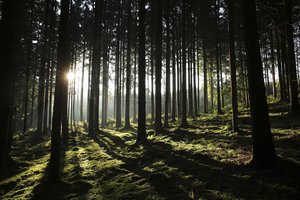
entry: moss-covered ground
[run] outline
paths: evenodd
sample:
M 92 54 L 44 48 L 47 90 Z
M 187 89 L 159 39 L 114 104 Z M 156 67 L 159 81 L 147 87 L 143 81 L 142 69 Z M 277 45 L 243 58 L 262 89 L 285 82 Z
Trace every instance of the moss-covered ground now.
M 136 126 L 130 131 L 117 130 L 113 128 L 103 129 L 104 133 L 92 138 L 84 131 L 78 131 L 71 133 L 68 145 L 62 148 L 62 182 L 55 184 L 47 184 L 47 166 L 49 158 L 50 145 L 49 136 L 44 138 L 43 142 L 34 142 L 34 133 L 20 134 L 15 134 L 12 147 L 12 156 L 16 164 L 0 179 L 0 199 L 104 199 L 111 200 L 126 199 L 130 200 L 165 199 L 175 200 L 202 199 L 284 199 L 288 200 L 299 199 L 300 195 L 300 121 L 289 117 L 286 104 L 271 104 L 270 109 L 270 117 L 276 150 L 279 157 L 274 167 L 259 170 L 250 168 L 247 164 L 251 158 L 251 120 L 247 109 L 240 111 L 239 119 L 240 133 L 230 133 L 230 114 L 219 116 L 212 114 L 202 115 L 195 119 L 190 119 L 189 123 L 193 126 L 187 129 L 178 129 L 176 122 L 170 125 L 174 127 L 156 135 L 153 130 L 149 129 L 148 134 L 149 143 L 145 146 L 133 147 L 136 136 Z

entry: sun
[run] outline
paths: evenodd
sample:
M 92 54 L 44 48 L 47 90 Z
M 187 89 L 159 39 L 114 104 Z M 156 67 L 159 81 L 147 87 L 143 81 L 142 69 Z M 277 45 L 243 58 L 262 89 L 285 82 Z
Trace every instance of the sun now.
M 70 71 L 66 74 L 67 81 L 68 80 L 69 81 L 74 80 L 75 76 L 74 72 Z

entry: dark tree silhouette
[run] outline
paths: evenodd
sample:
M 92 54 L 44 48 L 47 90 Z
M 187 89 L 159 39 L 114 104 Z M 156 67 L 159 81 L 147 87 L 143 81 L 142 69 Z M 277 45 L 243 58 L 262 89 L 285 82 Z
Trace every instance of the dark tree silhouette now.
M 228 14 L 228 28 L 229 42 L 230 48 L 229 46 L 230 64 L 231 84 L 231 91 L 232 111 L 232 131 L 237 133 L 238 129 L 238 122 L 237 124 L 238 116 L 238 110 L 237 95 L 237 91 L 236 72 L 236 63 L 235 48 L 234 29 L 233 24 L 234 26 L 233 17 L 233 0 L 227 0 Z
M 167 0 L 165 5 L 166 15 L 165 13 L 166 25 L 166 90 L 165 105 L 165 109 L 164 126 L 165 128 L 169 127 L 169 110 L 170 92 L 170 2 L 171 1 Z
M 63 110 L 64 102 L 64 93 L 68 93 L 65 86 L 67 83 L 66 74 L 67 74 L 69 63 L 69 31 L 69 12 L 70 0 L 61 0 L 61 11 L 59 27 L 59 35 L 57 63 L 56 78 L 54 99 L 53 118 L 52 124 L 51 145 L 51 151 L 49 167 L 49 179 L 51 182 L 55 182 L 59 181 L 60 177 L 60 155 L 61 149 L 60 151 L 61 135 L 61 129 L 63 117 L 63 112 L 66 110 Z
M 146 140 L 146 105 L 145 92 L 146 94 L 145 87 L 145 78 L 146 72 L 145 67 L 146 69 L 145 54 L 145 0 L 140 0 L 139 3 L 139 23 L 138 27 L 139 47 L 139 51 L 138 76 L 138 128 L 137 143 L 144 143 Z
M 182 104 L 181 123 L 181 127 L 183 127 L 183 128 L 188 126 L 187 119 L 187 112 L 186 108 L 187 103 L 187 99 L 186 78 L 186 38 L 185 40 L 186 32 L 186 0 L 183 0 L 182 7 L 182 92 L 182 98 L 181 100 Z
M 17 39 L 14 33 L 16 28 L 17 7 L 20 6 L 19 2 L 15 0 L 4 0 L 2 7 L 2 15 L 0 27 L 0 39 L 1 41 L 0 50 L 1 48 L 0 57 L 1 70 L 0 75 L 0 86 L 2 94 L 0 100 L 0 171 L 5 170 L 8 164 L 9 158 L 9 136 L 8 132 L 9 124 L 11 100 L 11 91 L 10 91 L 14 78 L 14 73 L 13 73 L 16 69 L 16 64 L 14 61 L 15 56 L 14 51 L 14 44 Z
M 247 57 L 247 65 L 248 73 L 250 106 L 252 121 L 253 154 L 251 164 L 255 167 L 260 168 L 267 167 L 273 164 L 275 160 L 276 154 L 274 148 L 270 126 L 268 114 L 268 107 L 267 103 L 263 76 L 263 72 L 260 53 L 260 49 L 257 30 L 256 13 L 256 5 L 254 0 L 243 0 L 242 3 L 243 21 L 245 40 L 245 46 Z
M 127 55 L 126 62 L 127 60 L 126 69 L 126 99 L 125 118 L 125 129 L 129 129 L 131 128 L 130 121 L 130 105 L 131 87 L 131 17 L 132 19 L 131 12 L 131 0 L 128 0 L 127 5 L 127 46 Z
M 93 46 L 92 67 L 91 89 L 90 99 L 89 118 L 89 133 L 92 137 L 93 136 L 99 131 L 99 98 L 99 93 L 100 73 L 100 50 L 101 46 L 100 42 L 101 42 L 100 36 L 101 32 L 101 24 L 102 20 L 101 15 L 101 11 L 103 3 L 102 0 L 96 0 L 95 9 L 94 25 L 93 42 Z
M 155 45 L 155 129 L 157 132 L 161 132 L 162 128 L 162 124 L 161 113 L 162 113 L 161 108 L 161 85 L 162 71 L 161 73 L 162 67 L 162 4 L 160 0 L 153 0 L 153 13 L 154 19 Z

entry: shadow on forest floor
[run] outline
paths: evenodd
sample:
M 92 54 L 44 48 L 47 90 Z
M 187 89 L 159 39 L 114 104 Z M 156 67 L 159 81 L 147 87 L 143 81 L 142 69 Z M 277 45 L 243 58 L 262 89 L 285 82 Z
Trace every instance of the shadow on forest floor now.
M 124 131 L 105 129 L 104 133 L 93 138 L 89 137 L 86 133 L 75 133 L 71 134 L 68 146 L 63 149 L 62 156 L 62 177 L 64 181 L 56 185 L 49 185 L 45 182 L 47 166 L 49 155 L 49 139 L 37 144 L 29 144 L 30 136 L 18 136 L 14 145 L 13 154 L 14 158 L 27 163 L 27 165 L 14 172 L 0 181 L 0 199 L 31 199 L 151 199 L 263 199 L 298 199 L 300 189 L 300 132 L 299 126 L 294 125 L 293 130 L 287 125 L 289 118 L 285 108 L 275 104 L 270 106 L 270 112 L 276 150 L 279 156 L 275 166 L 266 170 L 254 170 L 248 167 L 247 163 L 251 157 L 251 132 L 249 128 L 250 118 L 246 110 L 240 113 L 241 131 L 237 133 L 230 133 L 230 116 L 201 115 L 197 120 L 189 120 L 192 126 L 186 129 L 171 128 L 160 134 L 154 134 L 152 130 L 148 130 L 149 143 L 135 148 L 131 148 L 135 141 L 136 135 L 136 130 Z M 29 145 L 24 150 L 23 144 Z M 176 128 L 176 123 L 171 125 Z

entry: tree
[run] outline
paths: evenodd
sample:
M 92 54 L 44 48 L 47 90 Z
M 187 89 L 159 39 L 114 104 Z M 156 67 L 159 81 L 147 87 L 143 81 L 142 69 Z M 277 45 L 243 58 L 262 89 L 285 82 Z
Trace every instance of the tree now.
M 275 160 L 276 156 L 274 148 L 272 136 L 270 128 L 270 124 L 268 114 L 268 107 L 267 103 L 263 76 L 263 72 L 260 53 L 260 49 L 257 30 L 256 13 L 256 5 L 254 0 L 243 0 L 242 3 L 243 21 L 245 40 L 245 46 L 247 57 L 247 66 L 249 86 L 250 109 L 251 113 L 252 123 L 253 152 L 251 163 L 252 166 L 259 168 L 267 167 L 273 164 Z
M 164 127 L 169 127 L 169 109 L 170 91 L 170 2 L 171 1 L 167 0 L 166 5 L 166 17 L 165 15 L 166 21 L 166 33 L 167 31 L 166 40 L 166 90 L 165 107 L 165 114 L 164 123 Z
M 131 12 L 131 0 L 128 0 L 127 5 L 127 46 L 127 56 L 126 75 L 126 100 L 125 119 L 125 129 L 130 129 L 131 125 L 130 124 L 130 106 L 131 80 L 131 17 L 132 19 Z
M 37 137 L 41 137 L 43 133 L 44 112 L 45 94 L 45 78 L 46 68 L 48 44 L 49 43 L 48 38 L 49 40 L 49 17 L 50 11 L 49 13 L 50 7 L 50 0 L 46 0 L 45 9 L 44 27 L 43 42 L 43 46 L 41 59 L 41 63 L 39 71 L 39 81 L 38 100 L 38 113 L 37 132 Z
M 187 112 L 186 110 L 187 100 L 186 77 L 186 42 L 185 38 L 186 34 L 186 0 L 183 0 L 182 9 L 182 98 L 181 100 L 182 104 L 181 123 L 181 127 L 186 127 L 188 126 L 187 119 Z
M 220 65 L 219 58 L 220 60 L 219 51 L 219 18 L 219 14 L 220 0 L 216 0 L 215 7 L 215 11 L 216 33 L 216 57 L 217 79 L 217 113 L 220 114 L 224 114 L 221 108 L 221 99 L 220 82 Z
M 232 111 L 232 131 L 237 133 L 238 129 L 237 117 L 238 113 L 237 94 L 236 72 L 236 63 L 235 48 L 234 29 L 233 24 L 234 26 L 233 17 L 233 0 L 227 0 L 228 14 L 228 25 L 229 45 L 230 64 L 231 84 L 231 91 Z
M 15 34 L 16 30 L 16 26 L 17 8 L 20 5 L 18 1 L 14 0 L 4 0 L 3 2 L 1 23 L 0 26 L 0 38 L 1 42 L 0 49 L 1 49 L 0 56 L 1 71 L 0 76 L 0 88 L 2 93 L 0 100 L 0 170 L 4 169 L 8 166 L 9 156 L 9 136 L 8 132 L 10 112 L 10 105 L 12 104 L 10 96 L 11 92 L 10 91 L 13 79 L 14 79 L 14 71 L 16 70 L 16 66 L 14 62 L 14 43 L 17 39 Z
M 65 86 L 67 83 L 66 75 L 68 71 L 69 61 L 69 12 L 70 0 L 61 0 L 61 11 L 59 27 L 59 34 L 57 63 L 56 78 L 54 99 L 53 118 L 52 124 L 51 143 L 51 151 L 49 167 L 49 181 L 56 182 L 60 180 L 60 153 L 61 133 L 61 129 L 63 117 L 64 95 L 64 93 L 68 93 Z
M 101 16 L 102 0 L 96 0 L 95 9 L 94 25 L 93 40 L 93 46 L 92 67 L 91 89 L 90 99 L 89 118 L 89 133 L 91 136 L 95 136 L 95 135 L 99 130 L 99 94 L 100 72 L 100 49 L 101 45 L 100 43 L 101 27 L 101 23 L 102 21 Z
M 139 25 L 138 29 L 139 33 L 139 55 L 138 60 L 139 58 L 138 73 L 138 128 L 137 143 L 144 143 L 146 140 L 146 105 L 145 92 L 146 94 L 145 87 L 145 77 L 146 73 L 145 68 L 146 68 L 145 55 L 145 0 L 140 0 L 139 3 Z
M 161 73 L 162 67 L 162 8 L 161 1 L 159 0 L 153 0 L 153 5 L 154 19 L 155 25 L 154 29 L 155 33 L 155 128 L 156 132 L 161 132 L 162 128 L 161 112 L 161 83 L 162 71 Z
M 284 0 L 286 12 L 285 10 L 286 16 L 286 29 L 285 27 L 286 33 L 286 41 L 288 66 L 289 86 L 290 107 L 290 111 L 295 115 L 300 113 L 300 109 L 298 95 L 298 91 L 297 72 L 295 58 L 293 30 L 292 20 L 291 1 L 292 0 Z
M 115 64 L 116 78 L 115 76 L 116 82 L 116 99 L 117 97 L 116 104 L 116 126 L 117 128 L 121 127 L 122 124 L 121 119 L 121 82 L 120 63 L 120 44 L 121 26 L 120 28 L 121 20 L 121 0 L 119 0 L 118 5 L 118 11 L 117 16 L 118 16 L 117 20 L 116 37 L 116 47 Z

